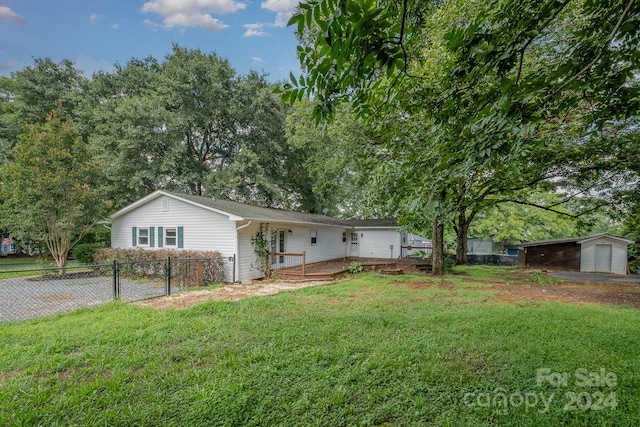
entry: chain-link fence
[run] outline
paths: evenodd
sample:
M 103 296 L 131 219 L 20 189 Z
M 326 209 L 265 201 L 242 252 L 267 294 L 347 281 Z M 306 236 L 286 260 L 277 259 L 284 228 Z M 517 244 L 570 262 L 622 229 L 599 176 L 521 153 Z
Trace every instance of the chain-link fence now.
M 120 263 L 116 261 L 110 264 L 68 267 L 64 269 L 27 267 L 19 269 L 15 267 L 0 269 L 0 322 L 20 320 L 66 312 L 78 308 L 88 307 L 110 301 L 119 300 L 130 302 L 168 295 L 184 289 L 225 282 L 225 266 L 211 259 L 169 259 L 161 261 L 153 261 Z

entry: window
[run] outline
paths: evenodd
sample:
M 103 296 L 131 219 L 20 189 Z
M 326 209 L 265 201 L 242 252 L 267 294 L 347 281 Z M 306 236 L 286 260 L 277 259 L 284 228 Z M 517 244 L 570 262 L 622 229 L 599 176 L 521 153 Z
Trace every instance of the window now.
M 342 235 L 342 242 L 346 242 L 346 232 L 343 232 Z
M 162 211 L 169 211 L 169 198 L 166 197 L 162 199 Z
M 358 243 L 358 233 L 352 232 L 351 235 L 351 244 L 353 245 L 357 245 Z
M 311 241 L 311 245 L 316 245 L 317 243 L 317 230 L 311 230 L 310 233 Z
M 138 233 L 137 244 L 141 246 L 148 246 L 149 244 L 149 229 L 147 228 L 138 228 Z
M 164 245 L 168 247 L 173 247 L 177 246 L 177 229 L 175 228 L 166 228 L 165 230 Z

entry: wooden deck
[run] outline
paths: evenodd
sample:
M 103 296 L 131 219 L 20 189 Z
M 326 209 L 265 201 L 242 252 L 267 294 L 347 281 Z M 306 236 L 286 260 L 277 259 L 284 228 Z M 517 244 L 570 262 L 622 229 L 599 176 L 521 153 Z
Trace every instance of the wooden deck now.
M 421 259 L 408 258 L 398 259 L 372 258 L 347 257 L 316 263 L 306 264 L 304 274 L 301 272 L 299 267 L 279 269 L 274 271 L 278 278 L 282 280 L 302 281 L 311 280 L 332 280 L 342 276 L 348 274 L 349 268 L 353 262 L 358 263 L 362 266 L 364 271 L 377 271 L 382 270 L 387 271 L 391 274 L 398 274 L 403 271 L 431 270 L 431 266 L 429 262 Z

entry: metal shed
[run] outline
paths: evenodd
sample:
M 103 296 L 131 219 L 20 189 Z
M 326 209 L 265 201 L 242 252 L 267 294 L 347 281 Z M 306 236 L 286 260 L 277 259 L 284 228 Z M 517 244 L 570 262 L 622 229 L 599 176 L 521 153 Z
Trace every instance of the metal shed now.
M 580 267 L 580 271 L 585 272 L 600 272 L 620 274 L 627 274 L 627 248 L 629 244 L 633 244 L 634 241 L 626 238 L 605 234 L 600 234 L 587 237 L 576 242 L 581 245 Z
M 521 267 L 536 268 L 546 268 L 572 270 L 587 272 L 599 272 L 621 274 L 627 274 L 627 246 L 635 241 L 622 237 L 603 233 L 580 238 L 558 239 L 520 244 L 519 263 Z

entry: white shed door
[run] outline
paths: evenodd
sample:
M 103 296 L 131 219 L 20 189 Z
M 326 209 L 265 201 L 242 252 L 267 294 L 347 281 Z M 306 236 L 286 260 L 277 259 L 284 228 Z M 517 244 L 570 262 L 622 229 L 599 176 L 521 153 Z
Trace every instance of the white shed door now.
M 595 259 L 595 272 L 611 272 L 612 250 L 612 245 L 608 244 L 596 244 Z

